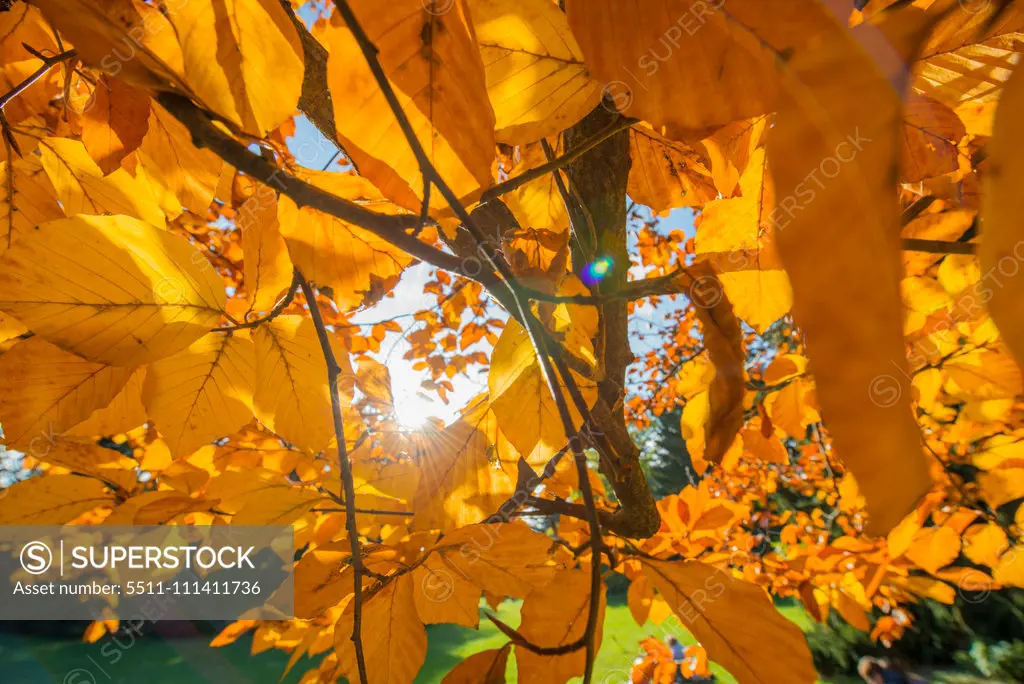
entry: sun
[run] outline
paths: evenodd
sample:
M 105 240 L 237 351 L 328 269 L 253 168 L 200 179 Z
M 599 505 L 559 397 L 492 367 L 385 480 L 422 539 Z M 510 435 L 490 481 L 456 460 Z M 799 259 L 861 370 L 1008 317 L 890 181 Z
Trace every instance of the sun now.
M 435 403 L 420 393 L 409 393 L 402 396 L 396 396 L 394 403 L 395 416 L 401 428 L 412 431 L 422 428 L 430 417 L 436 414 Z

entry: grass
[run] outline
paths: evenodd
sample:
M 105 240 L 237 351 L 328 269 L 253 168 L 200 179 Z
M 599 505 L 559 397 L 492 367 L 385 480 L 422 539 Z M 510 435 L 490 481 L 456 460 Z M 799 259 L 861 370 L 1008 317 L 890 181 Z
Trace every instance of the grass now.
M 118 644 L 107 637 L 95 644 L 33 636 L 0 634 L 0 681 L 32 684 L 257 684 L 278 682 L 288 660 L 288 654 L 275 651 L 249 656 L 251 640 L 246 637 L 230 647 L 211 649 L 207 646 L 209 638 L 198 635 L 164 639 L 156 635 L 134 641 L 126 637 Z M 638 651 L 638 641 L 651 634 L 662 638 L 667 634 L 663 628 L 649 623 L 641 627 L 636 624 L 623 600 L 612 596 L 607 607 L 601 648 L 595 666 L 595 684 L 622 684 L 628 681 L 629 668 Z M 488 621 L 482 618 L 479 631 L 452 625 L 437 625 L 428 628 L 428 654 L 416 684 L 438 683 L 450 669 L 467 656 L 485 649 L 501 647 L 507 639 Z M 799 606 L 781 605 L 780 612 L 803 629 L 810 628 L 810 619 Z M 514 626 L 519 624 L 519 602 L 506 601 L 499 607 L 498 614 L 503 621 Z M 317 660 L 301 659 L 283 683 L 295 684 L 306 670 L 318 664 Z M 712 669 L 723 683 L 736 680 L 712 663 Z M 509 682 L 515 682 L 515 657 L 509 660 Z M 980 681 L 962 678 L 947 680 L 963 684 Z M 693 640 L 682 629 L 677 637 L 686 642 Z M 835 679 L 834 684 L 861 681 L 857 679 Z M 937 672 L 932 681 L 944 681 Z

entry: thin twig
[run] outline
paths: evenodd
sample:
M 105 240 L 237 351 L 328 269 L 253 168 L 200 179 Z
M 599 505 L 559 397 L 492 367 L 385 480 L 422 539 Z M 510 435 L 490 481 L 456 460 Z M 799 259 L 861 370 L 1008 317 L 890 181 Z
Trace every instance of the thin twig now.
M 12 88 L 13 89 L 0 97 L 0 110 L 2 110 L 11 100 L 38 80 L 50 70 L 54 66 L 76 56 L 77 52 L 74 50 L 68 50 L 52 57 L 43 58 L 43 64 L 34 72 Z
M 972 255 L 976 253 L 977 245 L 973 243 L 957 242 L 911 238 L 903 238 L 901 248 L 904 251 L 910 251 L 923 252 L 937 254 L 947 254 Z
M 277 317 L 291 304 L 300 285 L 301 276 L 297 270 L 294 271 L 292 283 L 284 298 L 282 298 L 268 314 L 267 316 L 256 320 L 227 327 L 213 329 L 216 332 L 230 332 L 242 329 L 248 329 L 255 328 L 263 324 L 268 323 Z
M 354 645 L 361 684 L 367 684 L 366 666 L 361 637 L 362 603 L 362 583 L 363 567 L 355 509 L 355 490 L 352 471 L 347 451 L 342 416 L 342 410 L 339 392 L 339 381 L 341 370 L 330 343 L 330 337 L 323 320 L 313 289 L 307 280 L 296 270 L 318 337 L 327 367 L 340 476 L 343 485 L 347 528 L 354 574 L 353 619 L 353 629 L 351 640 Z
M 480 203 L 484 204 L 493 200 L 549 173 L 567 166 L 584 154 L 600 144 L 615 134 L 638 123 L 637 119 L 623 117 L 586 140 L 576 147 L 562 155 L 548 162 L 491 187 L 481 195 Z

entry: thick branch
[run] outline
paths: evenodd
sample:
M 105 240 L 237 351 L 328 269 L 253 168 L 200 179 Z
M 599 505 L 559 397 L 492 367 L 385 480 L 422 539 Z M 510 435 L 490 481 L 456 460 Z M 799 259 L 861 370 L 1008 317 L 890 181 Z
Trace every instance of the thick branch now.
M 301 274 L 296 271 L 302 289 L 315 327 L 327 367 L 331 397 L 332 415 L 337 446 L 340 477 L 343 485 L 347 528 L 352 560 L 354 589 L 353 604 L 353 630 L 351 638 L 354 645 L 361 684 L 368 683 L 361 634 L 362 604 L 362 581 L 363 567 L 356 518 L 355 504 L 356 496 L 351 466 L 348 456 L 342 418 L 342 410 L 339 392 L 339 380 L 341 371 L 331 347 L 329 334 L 326 328 L 311 286 Z

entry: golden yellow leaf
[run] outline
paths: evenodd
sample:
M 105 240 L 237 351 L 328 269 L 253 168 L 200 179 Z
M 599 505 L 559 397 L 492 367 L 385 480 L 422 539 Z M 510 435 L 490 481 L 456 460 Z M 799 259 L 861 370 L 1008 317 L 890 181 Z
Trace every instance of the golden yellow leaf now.
M 465 0 L 455 0 L 442 6 L 446 11 L 431 11 L 433 4 L 424 5 L 420 0 L 398 0 L 384 4 L 369 0 L 350 3 L 366 33 L 379 50 L 379 59 L 414 130 L 428 157 L 457 196 L 462 197 L 490 184 L 494 149 L 495 118 L 487 97 L 484 69 L 470 22 Z M 360 170 L 387 198 L 408 209 L 418 210 L 423 184 L 418 165 L 355 40 L 336 13 L 326 37 L 329 51 L 328 83 L 332 93 L 345 93 L 333 98 L 335 122 L 342 144 Z M 431 195 L 431 206 L 445 206 L 439 192 Z
M 77 424 L 66 432 L 69 436 L 96 437 L 109 436 L 125 433 L 146 423 L 148 418 L 142 400 L 142 389 L 146 368 L 141 366 L 133 372 L 124 386 L 105 408 L 96 408 L 87 419 Z
M 103 520 L 103 524 L 111 526 L 150 525 L 164 524 L 178 516 L 197 510 L 203 510 L 209 508 L 211 502 L 199 499 L 171 490 L 145 492 L 131 498 L 117 506 L 109 516 Z
M 866 632 L 870 631 L 871 625 L 865 610 L 855 601 L 844 592 L 840 590 L 835 592 L 834 604 L 841 617 L 849 624 L 860 631 Z
M 390 582 L 364 603 L 361 632 L 364 651 L 368 684 L 410 684 L 425 661 L 427 645 L 426 631 L 416 612 L 414 594 L 417 590 L 410 575 L 406 574 Z M 350 601 L 334 628 L 335 646 L 341 671 L 349 681 L 359 681 L 359 677 L 354 646 L 350 639 L 353 629 L 353 605 Z
M 138 462 L 114 449 L 102 447 L 94 443 L 69 439 L 60 435 L 45 451 L 35 450 L 30 453 L 41 461 L 69 470 L 76 474 L 85 475 L 125 490 L 133 489 L 137 481 Z
M 798 378 L 779 391 L 769 394 L 765 399 L 764 403 L 767 411 L 774 425 L 782 429 L 790 436 L 800 440 L 805 439 L 808 426 L 821 420 L 816 405 L 813 401 L 814 393 L 813 385 L 808 381 L 802 378 Z
M 147 132 L 150 113 L 150 98 L 146 93 L 118 79 L 104 75 L 97 82 L 93 101 L 82 118 L 82 141 L 85 147 L 104 175 L 109 174 L 120 168 L 126 157 L 138 148 Z
M 469 7 L 485 71 L 487 93 L 496 117 L 496 139 L 507 144 L 524 144 L 557 134 L 575 124 L 597 105 L 601 96 L 599 85 L 590 78 L 580 50 L 570 30 L 564 14 L 550 0 L 470 0 Z
M 491 407 L 503 432 L 518 452 L 529 459 L 536 449 L 550 457 L 566 444 L 566 436 L 555 401 L 545 382 L 541 366 L 527 333 L 517 322 L 509 320 L 492 352 L 488 379 Z M 593 350 L 589 339 L 574 328 L 566 339 L 569 352 L 593 364 Z M 596 383 L 573 374 L 587 405 L 592 406 L 597 397 Z M 558 385 L 568 405 L 575 426 L 579 427 L 582 420 L 564 385 Z
M 532 590 L 550 583 L 556 568 L 548 562 L 548 551 L 551 545 L 551 539 L 521 524 L 505 523 L 466 525 L 444 536 L 435 547 L 442 557 L 452 576 L 459 580 L 467 580 L 498 595 L 525 598 Z
M 371 291 L 375 279 L 386 279 L 400 274 L 413 258 L 369 231 L 308 207 L 298 208 L 290 198 L 282 197 L 278 203 L 279 230 L 287 244 L 291 259 L 307 279 L 332 288 L 334 300 L 342 311 L 358 307 Z M 349 174 L 307 172 L 304 177 L 313 184 L 334 194 L 381 213 L 397 214 L 403 211 L 384 199 L 366 178 Z
M 977 482 L 983 496 L 994 509 L 1002 505 L 1024 497 L 1024 467 L 1014 467 L 1012 468 L 1002 468 L 988 472 L 980 473 L 977 477 Z
M 57 347 L 38 337 L 33 337 L 15 344 L 14 348 L 0 356 L 0 372 L 6 380 L 0 388 L 0 420 L 7 445 L 20 449 L 31 455 L 45 453 L 63 432 L 84 420 L 95 410 L 105 407 L 123 387 L 132 373 L 132 368 L 108 366 L 84 360 Z
M 989 522 L 970 526 L 963 534 L 963 553 L 972 563 L 994 567 L 998 564 L 1000 557 L 1009 546 L 1009 541 L 1005 532 L 1000 526 L 994 523 Z
M 350 564 L 351 555 L 347 544 L 334 543 L 306 551 L 295 567 L 295 616 L 301 619 L 314 619 L 333 606 L 340 604 L 344 598 L 354 592 L 354 573 Z
M 210 206 L 224 162 L 212 151 L 197 148 L 192 144 L 190 132 L 162 107 L 153 103 L 150 113 L 147 132 L 138 151 L 141 166 L 155 182 L 161 185 L 176 197 L 180 205 L 197 214 L 205 215 Z
M 734 579 L 731 575 L 708 565 L 693 561 L 672 562 L 643 560 L 643 572 L 671 607 L 683 626 L 694 635 L 707 651 L 708 657 L 726 669 L 742 684 L 749 682 L 780 683 L 792 682 L 811 683 L 817 679 L 810 652 L 800 628 L 777 612 L 764 590 L 754 584 Z
M 457 665 L 441 680 L 443 684 L 506 684 L 505 672 L 508 656 L 511 649 L 510 643 L 499 649 L 490 649 L 471 655 Z
M 253 389 L 255 377 L 255 362 L 253 344 L 245 330 L 234 333 L 210 332 L 179 353 L 157 361 L 148 366 L 141 396 L 147 413 L 167 442 L 174 457 L 187 456 L 204 444 L 231 434 L 251 421 L 253 416 Z
M 275 192 L 267 186 L 248 183 L 245 187 L 250 197 L 237 209 L 234 223 L 241 233 L 244 258 L 243 273 L 247 299 L 250 303 L 250 310 L 265 312 L 270 311 L 292 283 L 294 270 L 288 252 L 288 247 L 281 233 L 278 218 L 278 200 Z M 243 177 L 237 176 L 235 186 L 241 185 Z
M 38 5 L 55 28 L 72 41 L 78 54 L 86 64 L 144 87 L 163 88 L 170 83 L 183 90 L 188 91 L 181 78 L 183 71 L 182 55 L 174 30 L 160 9 L 141 0 L 37 0 L 34 4 Z
M 326 365 L 312 320 L 298 315 L 280 316 L 257 328 L 253 336 L 256 350 L 256 377 L 254 404 L 256 417 L 268 428 L 289 442 L 314 453 L 326 448 L 334 438 L 331 398 Z M 332 337 L 332 349 L 344 375 L 352 376 L 348 355 Z M 342 388 L 342 398 L 346 404 L 350 399 Z
M 495 416 L 485 402 L 480 402 L 473 410 L 442 431 L 426 434 L 412 455 L 415 465 L 420 472 L 419 483 L 413 502 L 413 510 L 417 511 L 411 528 L 419 530 L 439 529 L 444 530 L 481 522 L 496 511 L 515 490 L 517 475 L 516 460 L 500 461 L 487 434 L 497 429 Z
M 910 221 L 902 230 L 902 237 L 932 240 L 955 241 L 969 229 L 975 219 L 976 212 L 965 209 L 955 209 L 939 213 L 925 213 Z M 904 265 L 907 276 L 921 275 L 927 268 L 941 259 L 942 255 L 908 251 L 903 254 Z
M 77 475 L 67 474 L 32 478 L 14 484 L 4 490 L 5 496 L 0 512 L 0 525 L 62 525 L 93 509 L 114 503 L 113 495 L 100 480 Z
M 589 572 L 583 569 L 566 569 L 556 574 L 551 583 L 530 593 L 523 602 L 521 611 L 522 621 L 518 631 L 526 640 L 543 647 L 556 647 L 573 643 L 585 635 L 591 599 Z M 516 654 L 520 684 L 563 683 L 584 673 L 586 658 L 586 649 L 580 649 L 568 654 L 551 656 L 539 655 L 524 648 L 516 648 Z M 595 650 L 600 648 L 604 617 L 606 588 L 602 582 L 599 600 L 598 626 L 595 635 Z
M 272 0 L 190 0 L 167 14 L 181 45 L 185 78 L 189 86 L 209 108 L 257 137 L 263 137 L 296 111 L 303 79 L 303 51 L 297 31 L 281 4 Z
M 750 162 L 754 150 L 760 147 L 769 123 L 769 116 L 760 116 L 752 119 L 735 122 L 722 127 L 701 142 L 707 154 L 715 187 L 723 198 L 728 198 L 734 195 L 739 183 L 740 178 L 745 172 Z
M 12 315 L 42 337 L 91 361 L 127 366 L 142 364 L 179 352 L 216 325 L 226 302 L 223 281 L 202 255 L 184 239 L 127 216 L 78 216 L 46 223 L 6 251 L 0 261 L 0 309 Z
M 778 229 L 776 222 L 780 218 L 768 170 L 767 158 L 764 147 L 751 152 L 747 167 L 739 179 L 742 196 L 708 202 L 698 219 L 694 245 L 697 253 L 706 255 L 717 271 L 726 296 L 741 319 L 761 334 L 792 307 L 792 291 L 777 252 L 775 234 Z
M 647 577 L 639 573 L 630 583 L 627 593 L 627 604 L 631 614 L 637 625 L 642 626 L 647 622 L 654 597 L 653 589 Z
M 632 162 L 628 179 L 627 192 L 632 199 L 651 208 L 656 214 L 664 214 L 671 209 L 688 206 L 699 207 L 718 196 L 711 171 L 696 150 L 682 143 L 670 140 L 660 135 L 648 125 L 640 124 L 630 130 L 630 155 Z
M 46 138 L 41 141 L 41 161 L 46 173 L 54 187 L 65 214 L 70 217 L 79 214 L 123 214 L 136 217 L 154 226 L 163 226 L 165 222 L 164 214 L 148 187 L 123 169 L 117 169 L 105 176 L 98 165 L 94 162 L 81 142 L 64 138 Z
M 953 562 L 959 554 L 961 549 L 961 536 L 954 530 L 945 526 L 924 528 L 918 531 L 906 552 L 906 557 L 933 575 L 941 568 Z
M 640 13 L 635 7 L 612 0 L 591 1 L 571 0 L 565 3 L 569 22 L 593 75 L 605 85 L 605 91 L 623 113 L 667 128 L 669 137 L 680 138 L 774 110 L 778 85 L 776 61 L 818 32 L 828 15 L 816 10 L 812 2 L 785 0 L 740 0 L 727 3 L 693 3 L 688 0 L 660 0 L 646 4 Z
M 794 291 L 794 317 L 804 331 L 824 417 L 837 452 L 854 474 L 868 504 L 870 532 L 885 533 L 899 521 L 930 486 L 928 467 L 910 405 L 910 383 L 906 376 L 899 288 L 901 276 L 898 205 L 893 177 L 901 118 L 900 95 L 850 31 L 829 19 L 832 25 L 788 61 L 782 104 L 767 148 L 780 208 L 792 205 L 791 219 L 777 226 L 776 241 Z M 916 7 L 887 15 L 891 19 L 884 27 L 858 26 L 853 32 L 885 35 L 898 54 L 913 54 L 929 22 Z M 829 11 L 819 6 L 812 11 L 827 15 Z
M 330 499 L 315 490 L 302 487 L 267 487 L 247 497 L 244 506 L 232 517 L 232 524 L 237 525 L 284 526 L 289 525 L 308 513 L 319 503 L 329 503 Z
M 63 217 L 63 213 L 54 196 L 54 190 L 39 161 L 34 156 L 9 162 L 0 162 L 0 187 L 3 193 L 3 199 L 0 203 L 0 254 L 7 250 L 14 242 L 40 224 Z
M 993 287 L 987 307 L 1001 334 L 1020 366 L 1024 366 L 1024 279 L 1015 277 L 1020 269 L 1024 254 L 1020 217 L 1024 211 L 1024 137 L 1019 123 L 1024 113 L 1024 70 L 1018 68 L 1008 82 L 997 109 L 992 140 L 987 147 L 989 168 L 983 177 L 983 226 L 978 254 L 983 272 L 1001 274 L 1001 287 Z
M 522 228 L 561 234 L 568 230 L 569 220 L 564 201 L 558 189 L 554 174 L 547 174 L 530 182 L 503 196 L 506 205 Z M 521 159 L 511 170 L 509 176 L 514 177 L 547 161 L 542 147 L 538 142 L 520 147 Z
M 416 590 L 414 597 L 418 614 L 424 624 L 452 623 L 477 630 L 479 623 L 479 607 L 482 590 L 457 573 L 452 572 L 439 555 L 432 555 L 412 572 L 412 577 Z

